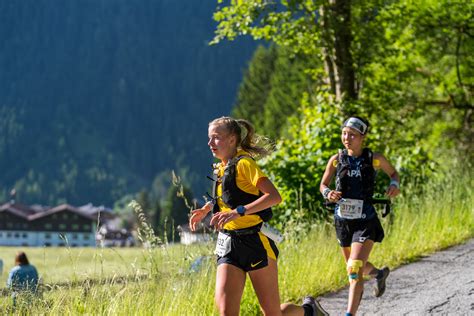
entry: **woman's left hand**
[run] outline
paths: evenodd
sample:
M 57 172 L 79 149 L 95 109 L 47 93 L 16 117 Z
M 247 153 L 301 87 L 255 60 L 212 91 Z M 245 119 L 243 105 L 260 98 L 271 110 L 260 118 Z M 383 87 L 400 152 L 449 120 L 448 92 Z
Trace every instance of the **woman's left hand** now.
M 215 226 L 218 229 L 222 229 L 225 224 L 235 219 L 240 217 L 240 215 L 234 210 L 233 210 L 229 212 L 219 212 L 215 213 L 211 219 L 210 224 Z
M 387 190 L 386 193 L 386 195 L 390 198 L 396 197 L 400 192 L 399 188 L 398 188 L 394 185 L 390 185 Z

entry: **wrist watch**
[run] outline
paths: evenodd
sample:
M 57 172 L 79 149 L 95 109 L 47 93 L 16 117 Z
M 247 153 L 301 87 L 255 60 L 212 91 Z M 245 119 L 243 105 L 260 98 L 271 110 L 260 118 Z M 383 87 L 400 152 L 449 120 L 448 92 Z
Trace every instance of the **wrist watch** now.
M 240 205 L 239 206 L 238 205 L 236 209 L 237 213 L 241 216 L 244 216 L 246 211 L 246 208 L 244 206 Z

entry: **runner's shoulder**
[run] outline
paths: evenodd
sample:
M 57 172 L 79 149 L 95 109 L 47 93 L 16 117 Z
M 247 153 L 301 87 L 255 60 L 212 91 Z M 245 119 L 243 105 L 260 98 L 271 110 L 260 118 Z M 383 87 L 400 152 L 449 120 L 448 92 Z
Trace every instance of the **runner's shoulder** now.
M 381 167 L 381 163 L 382 163 L 387 160 L 386 159 L 385 157 L 382 153 L 374 152 L 373 155 L 373 160 L 372 164 L 374 168 L 379 169 Z
M 334 154 L 334 155 L 330 157 L 328 164 L 334 167 L 337 167 L 338 162 L 337 157 L 338 159 L 339 154 Z

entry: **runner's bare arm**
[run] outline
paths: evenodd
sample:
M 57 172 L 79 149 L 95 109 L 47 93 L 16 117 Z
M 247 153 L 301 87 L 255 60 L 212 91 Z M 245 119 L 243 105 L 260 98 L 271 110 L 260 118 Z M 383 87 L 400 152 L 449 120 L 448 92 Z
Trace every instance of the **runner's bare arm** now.
M 270 180 L 265 177 L 261 177 L 257 182 L 256 187 L 264 194 L 256 200 L 246 205 L 242 205 L 245 207 L 245 215 L 253 214 L 273 206 L 281 202 L 282 200 L 280 195 L 278 191 Z M 219 212 L 213 215 L 210 223 L 217 226 L 217 228 L 221 228 L 228 222 L 235 219 L 240 217 L 236 209 L 229 212 Z
M 329 189 L 330 189 L 329 186 L 334 177 L 336 173 L 336 165 L 338 154 L 335 154 L 330 158 L 328 162 L 324 173 L 320 184 L 320 190 L 321 194 L 326 195 L 323 193 Z M 333 190 L 329 190 L 327 194 L 327 199 L 332 202 L 338 201 L 342 196 L 342 193 L 338 191 Z
M 374 159 L 376 159 L 380 162 L 378 168 L 382 170 L 389 177 L 391 182 L 390 183 L 386 191 L 386 195 L 391 198 L 396 196 L 400 193 L 400 189 L 399 186 L 400 180 L 398 172 L 396 170 L 391 164 L 385 157 L 385 156 L 379 153 L 374 153 Z
M 256 200 L 250 203 L 245 206 L 246 210 L 246 214 L 252 214 L 264 210 L 280 203 L 282 199 L 278 191 L 272 182 L 266 177 L 261 177 L 257 182 L 256 186 L 263 195 Z

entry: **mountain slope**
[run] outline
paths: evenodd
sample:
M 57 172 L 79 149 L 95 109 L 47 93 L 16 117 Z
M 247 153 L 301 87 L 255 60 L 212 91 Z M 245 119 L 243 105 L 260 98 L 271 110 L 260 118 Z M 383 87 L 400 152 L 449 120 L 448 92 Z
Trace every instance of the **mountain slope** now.
M 246 61 L 250 58 L 255 44 L 250 41 L 239 41 L 211 47 L 206 45 L 213 35 L 212 13 L 215 6 L 213 2 L 150 0 L 135 1 L 125 0 L 93 0 L 52 2 L 45 0 L 27 0 L 19 2 L 0 2 L 0 36 L 2 43 L 0 54 L 1 75 L 0 80 L 0 166 L 2 170 L 0 197 L 5 199 L 11 187 L 16 187 L 20 199 L 27 203 L 55 204 L 59 202 L 109 204 L 123 195 L 148 186 L 157 174 L 170 169 L 186 170 L 187 179 L 198 191 L 205 183 L 205 174 L 211 158 L 207 150 L 207 124 L 213 117 L 229 114 Z

